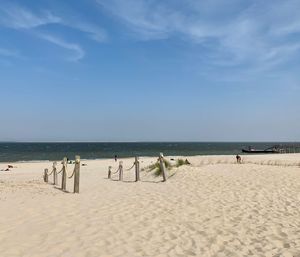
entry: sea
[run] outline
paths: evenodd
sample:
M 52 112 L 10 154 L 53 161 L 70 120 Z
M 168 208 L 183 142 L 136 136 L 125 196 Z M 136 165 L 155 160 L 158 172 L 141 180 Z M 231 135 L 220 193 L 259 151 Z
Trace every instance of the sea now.
M 0 162 L 16 162 L 39 161 L 49 160 L 50 161 L 63 159 L 63 157 L 67 157 L 71 160 L 74 159 L 75 155 L 79 155 L 83 159 L 94 159 L 113 158 L 116 154 L 119 158 L 123 158 L 135 156 L 158 156 L 160 152 L 167 156 L 184 156 L 207 155 L 223 155 L 242 154 L 242 149 L 250 146 L 256 149 L 265 149 L 274 145 L 283 144 L 282 142 L 198 142 L 145 142 L 123 143 L 39 143 L 22 143 L 4 142 L 0 144 Z M 283 143 L 287 145 L 291 143 Z

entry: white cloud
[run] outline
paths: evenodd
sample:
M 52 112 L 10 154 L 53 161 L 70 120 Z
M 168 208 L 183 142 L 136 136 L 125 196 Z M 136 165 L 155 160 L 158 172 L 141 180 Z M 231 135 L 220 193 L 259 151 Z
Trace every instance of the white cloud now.
M 78 45 L 73 43 L 69 43 L 60 38 L 45 34 L 39 34 L 40 38 L 41 38 L 58 46 L 66 49 L 72 51 L 74 53 L 72 57 L 68 58 L 69 61 L 78 61 L 83 58 L 84 58 L 85 54 L 84 50 Z
M 33 29 L 42 26 L 50 25 L 51 24 L 55 24 L 75 29 L 88 34 L 92 39 L 96 41 L 101 42 L 105 41 L 107 37 L 105 30 L 96 25 L 90 23 L 81 19 L 76 20 L 73 18 L 67 17 L 63 17 L 56 15 L 49 11 L 34 12 L 23 7 L 16 5 L 8 5 L 0 6 L 0 25 L 15 29 Z
M 16 29 L 29 29 L 49 24 L 59 23 L 61 22 L 61 18 L 55 16 L 49 12 L 45 12 L 39 15 L 36 15 L 24 8 L 18 6 L 13 5 L 15 6 L 10 5 L 5 7 L 0 7 L 0 23 L 5 26 L 8 27 Z
M 104 29 L 98 27 L 98 26 L 91 24 L 87 22 L 81 21 L 71 21 L 73 22 L 67 21 L 63 21 L 62 24 L 66 26 L 74 28 L 88 34 L 90 38 L 98 42 L 103 42 L 107 40 L 107 34 Z
M 10 28 L 18 30 L 26 30 L 30 31 L 34 35 L 36 35 L 49 42 L 65 49 L 73 52 L 73 56 L 67 60 L 72 61 L 78 61 L 85 57 L 85 52 L 80 45 L 73 43 L 69 43 L 64 39 L 56 37 L 47 32 L 47 34 L 42 34 L 35 30 L 40 27 L 55 24 L 61 26 L 67 27 L 78 30 L 88 35 L 92 39 L 98 42 L 102 42 L 106 40 L 107 36 L 105 31 L 101 28 L 95 25 L 81 19 L 76 20 L 65 17 L 60 17 L 56 15 L 49 11 L 34 12 L 23 7 L 17 5 L 11 4 L 0 6 L 0 25 Z M 16 57 L 18 53 L 0 48 L 0 55 L 5 56 Z
M 157 5 L 151 6 L 145 1 L 136 1 L 132 0 L 122 1 L 107 1 L 97 0 L 97 3 L 103 8 L 113 15 L 117 16 L 119 18 L 131 29 L 144 39 L 158 39 L 167 37 L 170 32 L 174 29 L 174 26 L 181 17 L 177 17 L 175 13 L 171 14 L 167 13 L 167 9 L 161 5 Z
M 123 22 L 135 35 L 140 40 L 154 40 L 175 37 L 182 38 L 193 43 L 208 46 L 207 62 L 213 65 L 238 65 L 243 64 L 257 68 L 267 69 L 288 61 L 290 57 L 299 52 L 298 44 L 295 40 L 286 38 L 289 34 L 300 32 L 299 14 L 300 4 L 299 0 L 290 0 L 282 1 L 278 0 L 261 2 L 255 1 L 247 4 L 241 0 L 230 0 L 226 1 L 214 0 L 209 0 L 198 1 L 188 0 L 184 2 L 176 1 L 140 0 L 96 0 L 100 7 Z
M 9 4 L 0 6 L 0 25 L 9 28 L 19 30 L 28 30 L 32 35 L 36 35 L 52 43 L 65 49 L 70 50 L 74 52 L 74 56 L 68 60 L 73 61 L 77 61 L 81 59 L 85 56 L 85 52 L 80 45 L 72 43 L 68 43 L 65 39 L 55 37 L 50 35 L 50 31 L 47 32 L 47 27 L 44 28 L 47 34 L 42 34 L 36 29 L 40 27 L 55 24 L 61 26 L 66 27 L 80 31 L 86 34 L 90 38 L 98 42 L 104 42 L 107 38 L 107 34 L 103 29 L 96 25 L 90 23 L 81 19 L 77 19 L 55 15 L 51 11 L 46 11 L 34 12 L 18 5 L 13 4 Z M 0 54 L 8 56 L 8 55 L 12 56 L 14 53 L 6 51 L 0 49 Z

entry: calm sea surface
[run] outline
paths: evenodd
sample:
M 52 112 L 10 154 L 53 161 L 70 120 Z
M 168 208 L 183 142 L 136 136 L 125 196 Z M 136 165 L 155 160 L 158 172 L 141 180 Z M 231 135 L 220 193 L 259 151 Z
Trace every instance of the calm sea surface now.
M 0 162 L 25 161 L 54 160 L 60 160 L 66 155 L 69 159 L 73 159 L 75 155 L 80 155 L 82 159 L 90 159 L 113 158 L 115 154 L 119 157 L 144 156 L 157 156 L 161 151 L 166 155 L 181 155 L 185 156 L 200 155 L 227 155 L 241 153 L 241 148 L 246 148 L 250 145 L 255 148 L 260 149 L 264 149 L 280 143 L 227 143 L 211 143 L 207 142 L 199 143 L 176 143 L 169 142 L 167 143 L 0 143 Z

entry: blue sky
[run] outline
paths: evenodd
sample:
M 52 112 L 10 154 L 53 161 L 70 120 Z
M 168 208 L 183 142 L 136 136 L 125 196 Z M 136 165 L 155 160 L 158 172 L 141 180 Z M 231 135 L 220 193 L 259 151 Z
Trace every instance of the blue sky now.
M 300 0 L 251 1 L 243 0 L 172 0 L 64 0 L 30 0 L 24 1 L 0 0 L 0 87 L 1 91 L 0 112 L 2 120 L 0 127 L 0 140 L 33 141 L 300 141 L 300 20 L 299 16 Z

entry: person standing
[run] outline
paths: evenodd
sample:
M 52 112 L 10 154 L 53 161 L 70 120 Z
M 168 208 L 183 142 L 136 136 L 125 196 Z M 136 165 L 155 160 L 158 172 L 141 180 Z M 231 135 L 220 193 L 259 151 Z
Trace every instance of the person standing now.
M 240 164 L 241 162 L 241 158 L 237 153 L 236 157 L 237 163 Z

